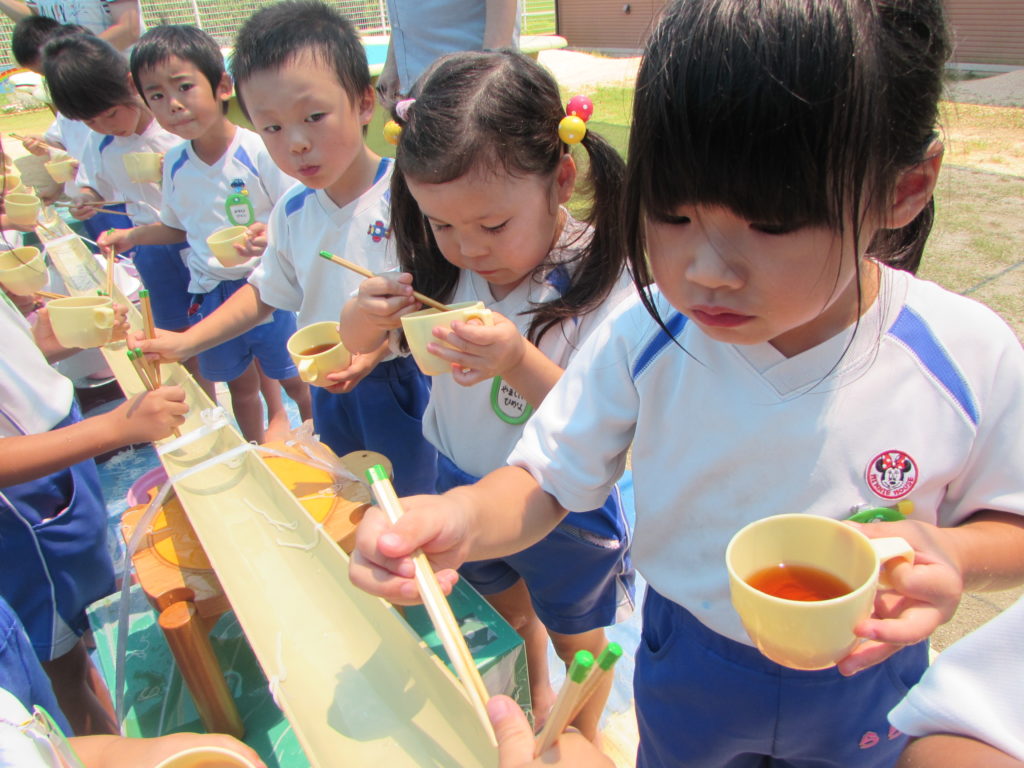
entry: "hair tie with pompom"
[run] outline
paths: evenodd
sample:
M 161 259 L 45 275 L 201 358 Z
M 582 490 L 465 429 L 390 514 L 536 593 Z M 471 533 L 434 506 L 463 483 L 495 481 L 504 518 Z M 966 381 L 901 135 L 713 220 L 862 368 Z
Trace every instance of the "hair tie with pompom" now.
M 402 130 L 402 126 L 394 120 L 388 120 L 383 127 L 382 132 L 385 139 L 390 145 L 397 145 L 399 141 Z
M 559 122 L 558 131 L 560 139 L 567 144 L 576 144 L 581 142 L 586 134 L 586 123 L 593 113 L 593 102 L 587 97 L 580 94 L 571 98 L 566 107 L 566 116 Z
M 395 108 L 395 113 L 398 117 L 398 118 L 404 122 L 408 122 L 408 109 L 417 101 L 413 98 L 407 98 L 396 103 Z

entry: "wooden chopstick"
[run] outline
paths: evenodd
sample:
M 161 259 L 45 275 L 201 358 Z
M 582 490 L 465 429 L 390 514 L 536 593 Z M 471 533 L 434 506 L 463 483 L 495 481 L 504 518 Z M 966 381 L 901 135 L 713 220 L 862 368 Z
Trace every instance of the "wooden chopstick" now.
M 489 696 L 451 608 L 424 553 L 418 550 L 413 556 L 416 580 L 424 606 L 475 711 L 492 743 L 496 746 L 496 738 L 485 707 Z M 367 470 L 366 475 L 378 504 L 385 512 L 392 523 L 397 522 L 404 513 L 397 495 L 384 467 L 378 464 Z
M 327 260 L 339 265 L 347 268 L 363 276 L 369 278 L 376 277 L 376 274 L 358 264 L 326 251 L 320 251 L 319 255 Z M 413 291 L 413 296 L 421 303 L 443 312 L 449 310 L 449 307 L 417 291 Z
M 155 328 L 149 291 L 143 288 L 139 293 L 145 335 L 147 339 L 151 339 L 155 338 Z M 142 357 L 148 367 L 155 385 L 159 387 L 162 383 L 159 363 L 151 361 L 148 358 Z
M 155 390 L 157 386 L 151 378 L 146 365 L 146 359 L 141 349 L 136 348 L 127 350 L 127 355 L 138 375 L 144 387 L 149 391 Z M 180 430 L 175 426 L 171 432 L 177 437 L 181 436 Z
M 56 293 L 45 291 L 36 291 L 35 295 L 50 299 L 59 299 L 68 298 L 68 296 L 64 294 Z
M 555 743 L 570 721 L 570 715 L 578 708 L 586 680 L 593 674 L 594 658 L 590 651 L 578 650 L 567 672 L 565 680 L 542 730 L 535 740 L 534 758 L 538 757 Z

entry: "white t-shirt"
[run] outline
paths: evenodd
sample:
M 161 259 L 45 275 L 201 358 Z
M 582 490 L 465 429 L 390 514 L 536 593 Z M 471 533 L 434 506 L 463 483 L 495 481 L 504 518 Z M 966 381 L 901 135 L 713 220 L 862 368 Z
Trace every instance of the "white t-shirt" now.
M 343 207 L 337 206 L 324 191 L 296 185 L 275 207 L 269 223 L 269 244 L 249 281 L 256 287 L 263 302 L 277 308 L 297 312 L 298 327 L 321 321 L 338 320 L 344 304 L 365 278 L 318 256 L 321 249 L 336 254 L 376 272 L 382 272 L 394 267 L 397 262 L 390 236 L 390 180 L 393 161 L 382 159 L 378 178 L 361 196 Z
M 520 394 L 498 377 L 467 388 L 460 385 L 449 375 L 432 377 L 430 399 L 423 418 L 424 436 L 463 471 L 479 477 L 503 465 L 519 438 L 532 410 Z M 471 271 L 463 270 L 451 302 L 482 301 L 488 308 L 510 318 L 525 337 L 533 316 L 527 313 L 532 306 L 552 300 L 568 289 L 576 265 L 564 263 L 576 255 L 589 239 L 590 233 L 584 224 L 569 218 L 556 246 L 549 255 L 550 268 L 521 283 L 504 299 L 496 301 L 486 280 Z M 627 274 L 623 273 L 610 296 L 588 315 L 567 320 L 546 332 L 540 340 L 539 348 L 547 358 L 565 368 L 584 340 L 620 302 L 636 292 Z
M 208 165 L 197 156 L 190 142 L 182 142 L 164 157 L 163 203 L 159 218 L 165 225 L 186 231 L 191 253 L 188 260 L 190 275 L 189 292 L 206 294 L 222 281 L 246 278 L 256 265 L 253 261 L 234 267 L 225 267 L 215 257 L 206 242 L 207 237 L 220 229 L 234 225 L 248 225 L 255 222 L 267 222 L 274 204 L 296 183 L 275 165 L 258 134 L 238 127 L 231 143 L 216 163 Z
M 578 512 L 598 507 L 622 471 L 631 445 L 637 522 L 632 551 L 637 570 L 663 595 L 688 609 L 712 630 L 740 642 L 750 643 L 730 602 L 724 553 L 731 536 L 747 523 L 775 514 L 801 512 L 843 520 L 855 504 L 890 505 L 903 498 L 915 503 L 914 518 L 951 527 L 982 508 L 1024 513 L 1024 442 L 1019 437 L 1024 418 L 1024 352 L 1010 328 L 987 307 L 904 273 L 883 268 L 880 296 L 858 325 L 788 360 L 771 345 L 736 346 L 713 341 L 658 296 L 663 317 L 676 334 L 677 346 L 651 319 L 639 301 L 624 302 L 612 319 L 594 332 L 526 428 L 508 463 L 524 467 L 567 509 Z
M 60 768 L 60 763 L 48 759 L 36 745 L 31 737 L 22 731 L 19 726 L 32 718 L 31 714 L 19 700 L 9 691 L 0 686 L 0 768 Z
M 164 130 L 154 118 L 141 134 L 135 134 L 125 137 L 101 134 L 90 131 L 80 163 L 76 181 L 79 186 L 87 186 L 94 189 L 106 200 L 123 199 L 127 201 L 126 210 L 134 225 L 141 226 L 158 222 L 162 196 L 160 184 L 151 182 L 135 182 L 129 178 L 124 165 L 124 155 L 138 152 L 152 152 L 165 153 L 182 142 L 181 138 Z
M 1020 760 L 1024 760 L 1024 708 L 1021 697 L 1021 686 L 1024 681 L 1024 656 L 1019 648 L 1024 634 L 1024 597 L 984 625 L 965 636 L 941 653 L 902 702 L 889 713 L 889 721 L 900 731 L 918 737 L 936 733 L 949 733 L 978 739 Z
M 80 160 L 84 154 L 90 136 L 94 133 L 84 122 L 67 118 L 58 112 L 53 122 L 44 135 L 44 139 L 50 143 L 56 142 L 63 146 L 70 156 Z
M 0 438 L 48 432 L 70 413 L 74 393 L 72 382 L 50 366 L 36 344 L 28 322 L 4 294 L 0 291 L 0 335 L 4 340 L 3 352 L 0 356 Z

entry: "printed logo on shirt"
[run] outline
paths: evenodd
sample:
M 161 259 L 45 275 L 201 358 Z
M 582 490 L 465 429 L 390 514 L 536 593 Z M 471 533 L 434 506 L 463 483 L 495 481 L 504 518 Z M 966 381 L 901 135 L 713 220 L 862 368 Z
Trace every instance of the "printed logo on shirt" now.
M 390 237 L 390 230 L 383 221 L 377 220 L 368 227 L 367 233 L 371 238 L 374 243 L 378 243 Z
M 492 408 L 497 416 L 503 421 L 512 425 L 524 424 L 532 414 L 533 409 L 520 394 L 500 377 L 495 377 L 492 384 L 491 397 Z
M 255 211 L 249 199 L 249 193 L 243 180 L 238 177 L 230 182 L 233 193 L 225 199 L 225 208 L 228 220 L 232 225 L 249 226 L 255 222 Z
M 907 454 L 898 450 L 888 450 L 877 455 L 869 462 L 866 472 L 866 481 L 873 492 L 884 499 L 896 499 L 901 498 L 909 494 L 916 484 L 918 476 L 918 469 L 914 460 Z

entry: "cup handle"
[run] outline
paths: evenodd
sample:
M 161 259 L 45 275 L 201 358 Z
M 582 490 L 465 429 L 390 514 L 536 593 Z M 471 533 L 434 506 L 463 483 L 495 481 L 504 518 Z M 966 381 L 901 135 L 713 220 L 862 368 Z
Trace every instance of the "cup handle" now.
M 299 361 L 298 368 L 300 379 L 307 383 L 312 383 L 318 378 L 318 370 L 315 360 L 307 358 Z
M 913 547 L 904 539 L 900 537 L 883 537 L 869 540 L 879 559 L 884 564 L 895 559 L 901 559 L 912 565 L 916 559 Z M 885 589 L 891 586 L 885 575 L 885 571 L 883 568 L 879 576 L 879 585 Z
M 471 320 L 478 320 L 485 326 L 493 326 L 493 319 L 491 310 L 487 309 L 467 310 L 464 316 L 464 321 L 468 322 Z
M 94 322 L 96 327 L 104 329 L 113 327 L 115 314 L 113 310 L 105 307 L 94 309 Z

